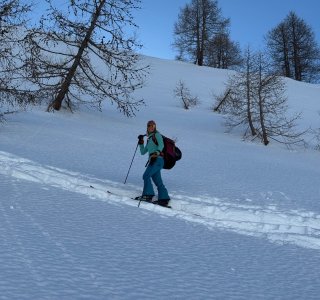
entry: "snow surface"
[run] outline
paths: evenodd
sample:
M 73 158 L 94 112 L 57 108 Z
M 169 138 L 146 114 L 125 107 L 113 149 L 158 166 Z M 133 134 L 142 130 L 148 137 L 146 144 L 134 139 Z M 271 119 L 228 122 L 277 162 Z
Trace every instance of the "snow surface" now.
M 273 143 L 266 147 L 261 144 L 242 141 L 238 132 L 226 135 L 222 116 L 212 112 L 213 94 L 222 93 L 229 71 L 196 66 L 184 63 L 145 57 L 152 68 L 146 86 L 136 94 L 145 98 L 146 106 L 142 107 L 135 118 L 126 118 L 106 103 L 103 113 L 83 109 L 72 114 L 65 112 L 50 114 L 38 109 L 10 116 L 0 129 L 0 242 L 0 299 L 279 299 L 320 299 L 320 187 L 319 152 L 309 149 L 288 149 Z M 142 193 L 142 179 L 146 158 L 137 152 L 126 184 L 123 184 L 136 148 L 137 136 L 145 132 L 146 122 L 154 118 L 161 133 L 175 139 L 184 155 L 173 170 L 161 172 L 170 195 L 172 210 L 142 202 L 139 208 L 132 198 Z M 319 104 L 320 86 L 287 80 L 290 111 L 303 113 L 299 128 L 319 128 Z M 179 80 L 183 80 L 192 93 L 200 98 L 201 105 L 188 111 L 183 110 L 172 93 Z

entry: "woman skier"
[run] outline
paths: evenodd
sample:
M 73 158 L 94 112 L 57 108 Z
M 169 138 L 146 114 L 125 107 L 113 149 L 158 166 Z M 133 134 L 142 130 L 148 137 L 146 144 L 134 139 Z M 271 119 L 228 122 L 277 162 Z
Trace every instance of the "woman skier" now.
M 164 146 L 162 135 L 157 131 L 155 122 L 152 120 L 147 122 L 147 141 L 145 146 L 144 143 L 144 135 L 138 135 L 138 143 L 140 147 L 140 153 L 143 155 L 148 153 L 149 155 L 148 165 L 143 175 L 144 185 L 142 196 L 137 197 L 134 199 L 149 202 L 163 206 L 168 206 L 170 199 L 169 195 L 167 190 L 163 183 L 161 175 L 161 170 L 164 166 L 164 162 L 162 150 L 163 150 Z M 157 187 L 158 193 L 158 201 L 151 201 L 155 194 L 152 183 L 152 180 Z

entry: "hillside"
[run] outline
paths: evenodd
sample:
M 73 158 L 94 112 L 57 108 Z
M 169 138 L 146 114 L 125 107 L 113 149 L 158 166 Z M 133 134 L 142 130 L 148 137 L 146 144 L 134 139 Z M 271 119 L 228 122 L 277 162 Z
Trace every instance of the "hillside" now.
M 0 238 L 3 242 L 0 255 L 2 270 L 0 277 L 0 299 L 238 299 L 316 299 L 320 291 L 320 283 L 318 273 L 320 243 L 319 152 L 311 149 L 288 150 L 282 145 L 272 143 L 266 147 L 259 143 L 243 141 L 237 131 L 227 134 L 223 125 L 223 116 L 212 112 L 213 99 L 212 93 L 218 94 L 223 91 L 228 71 L 196 66 L 190 64 L 148 57 L 143 58 L 152 67 L 145 88 L 136 92 L 138 97 L 142 96 L 146 103 L 133 118 L 125 118 L 106 102 L 102 113 L 83 108 L 72 114 L 68 112 L 48 113 L 38 108 L 10 116 L 0 130 L 0 187 L 1 191 L 0 214 Z M 127 183 L 123 184 L 137 144 L 137 136 L 146 132 L 146 122 L 151 119 L 156 120 L 159 132 L 175 139 L 184 156 L 171 171 L 162 170 L 163 179 L 171 197 L 172 210 L 143 203 L 139 208 L 131 198 L 140 194 L 142 189 L 142 176 L 147 158 L 136 153 Z M 319 86 L 287 80 L 290 110 L 303 112 L 299 128 L 319 127 Z M 192 93 L 201 101 L 200 106 L 184 111 L 172 94 L 178 80 L 183 80 Z

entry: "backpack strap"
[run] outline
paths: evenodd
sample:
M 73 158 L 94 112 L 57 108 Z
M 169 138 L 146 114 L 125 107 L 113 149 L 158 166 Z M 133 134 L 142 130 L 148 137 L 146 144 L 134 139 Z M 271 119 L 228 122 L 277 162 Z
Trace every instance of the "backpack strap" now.
M 153 137 L 151 137 L 153 142 L 158 146 L 158 142 L 156 137 L 154 133 L 152 136 Z M 164 156 L 164 152 L 162 151 L 160 151 L 159 156 L 165 157 Z
M 155 134 L 153 134 L 152 136 L 152 140 L 158 147 L 158 142 L 155 136 Z

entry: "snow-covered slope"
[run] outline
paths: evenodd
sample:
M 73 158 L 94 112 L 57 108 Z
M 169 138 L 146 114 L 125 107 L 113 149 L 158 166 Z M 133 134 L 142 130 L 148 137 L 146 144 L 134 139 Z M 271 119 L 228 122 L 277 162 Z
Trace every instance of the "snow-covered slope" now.
M 223 91 L 228 71 L 196 66 L 184 63 L 145 57 L 145 62 L 151 65 L 151 72 L 145 87 L 136 94 L 145 98 L 146 106 L 141 108 L 135 118 L 127 119 L 106 103 L 103 113 L 82 110 L 72 114 L 65 112 L 49 114 L 38 109 L 12 116 L 1 128 L 0 151 L 0 238 L 3 243 L 0 252 L 2 269 L 0 277 L 0 299 L 303 299 L 316 299 L 320 291 L 318 268 L 320 261 L 320 187 L 319 152 L 305 149 L 287 150 L 280 145 L 272 144 L 267 147 L 257 143 L 243 142 L 238 134 L 225 134 L 222 116 L 212 113 L 213 95 Z M 137 152 L 126 184 L 123 183 L 136 147 L 138 135 L 145 132 L 146 121 L 154 119 L 160 132 L 176 140 L 184 155 L 173 170 L 161 172 L 170 193 L 172 210 L 144 203 L 138 207 L 132 197 L 141 194 L 142 178 L 146 157 Z M 287 80 L 290 111 L 302 111 L 301 128 L 319 127 L 319 86 Z M 199 106 L 187 111 L 182 109 L 172 92 L 179 80 L 185 81 L 186 86 L 202 101 Z

